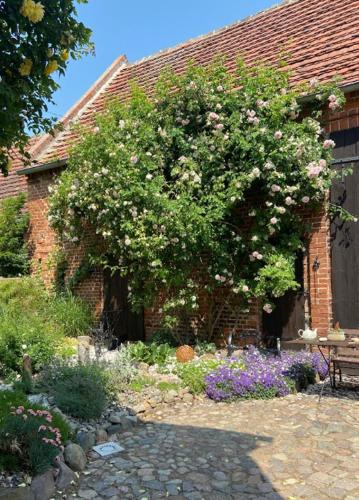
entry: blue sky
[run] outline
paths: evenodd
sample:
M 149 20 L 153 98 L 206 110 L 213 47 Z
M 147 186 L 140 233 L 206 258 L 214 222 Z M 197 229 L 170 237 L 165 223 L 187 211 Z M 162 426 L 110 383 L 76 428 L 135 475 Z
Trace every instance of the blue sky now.
M 50 106 L 50 112 L 60 117 L 77 101 L 90 86 L 120 54 L 125 54 L 130 62 L 151 54 L 161 49 L 173 46 L 188 39 L 204 34 L 246 17 L 276 4 L 276 0 L 143 0 L 132 1 L 114 0 L 89 0 L 88 5 L 78 5 L 79 18 L 93 31 L 93 38 L 96 48 L 96 57 L 89 56 L 79 61 L 71 61 L 65 77 L 58 79 L 61 87 L 54 95 L 55 106 Z

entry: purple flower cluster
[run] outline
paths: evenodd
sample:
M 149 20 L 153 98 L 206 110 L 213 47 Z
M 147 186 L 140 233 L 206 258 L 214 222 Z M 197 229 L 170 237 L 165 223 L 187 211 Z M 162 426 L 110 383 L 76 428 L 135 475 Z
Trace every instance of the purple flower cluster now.
M 323 377 L 326 373 L 326 365 L 318 353 L 299 352 L 295 353 L 287 352 L 282 352 L 280 356 L 266 355 L 260 353 L 256 348 L 252 347 L 242 356 L 245 365 L 245 369 L 234 368 L 227 364 L 222 365 L 206 376 L 205 380 L 206 384 L 206 393 L 208 397 L 217 401 L 234 398 L 265 397 L 285 396 L 293 390 L 294 382 L 289 379 L 290 375 L 294 373 L 293 367 L 301 367 L 306 366 L 314 372 Z

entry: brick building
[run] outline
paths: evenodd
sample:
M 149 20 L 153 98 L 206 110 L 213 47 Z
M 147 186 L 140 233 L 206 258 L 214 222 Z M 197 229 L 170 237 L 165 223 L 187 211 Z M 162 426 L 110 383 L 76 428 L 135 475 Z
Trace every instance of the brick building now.
M 49 265 L 56 241 L 47 221 L 48 189 L 56 176 L 66 167 L 69 145 L 76 139 L 70 128 L 72 122 L 90 123 L 111 95 L 125 100 L 129 95 L 131 79 L 135 81 L 149 93 L 160 73 L 167 65 L 181 73 L 190 59 L 198 64 L 208 64 L 217 55 L 225 56 L 228 67 L 232 70 L 239 54 L 249 63 L 259 60 L 274 63 L 282 52 L 290 53 L 289 64 L 293 83 L 316 78 L 324 82 L 337 75 L 341 77 L 341 85 L 348 99 L 344 111 L 327 115 L 327 132 L 333 136 L 338 144 L 335 154 L 337 159 L 336 169 L 349 162 L 354 162 L 353 177 L 334 187 L 332 197 L 342 198 L 343 203 L 358 215 L 359 208 L 355 191 L 356 170 L 359 158 L 359 9 L 359 0 L 292 0 L 217 31 L 155 54 L 140 61 L 130 63 L 121 55 L 86 94 L 62 119 L 64 129 L 54 137 L 46 136 L 39 139 L 32 150 L 33 162 L 30 167 L 18 170 L 17 187 L 23 189 L 25 177 L 28 196 L 27 206 L 31 216 L 30 241 L 34 268 L 39 267 L 46 283 L 53 279 L 53 271 Z M 319 333 L 325 333 L 335 318 L 346 328 L 359 328 L 359 269 L 355 268 L 357 257 L 355 249 L 359 231 L 353 224 L 337 225 L 334 233 L 328 215 L 323 211 L 306 215 L 312 226 L 308 254 L 298 260 L 298 276 L 302 283 L 302 290 L 280 299 L 276 310 L 270 319 L 254 303 L 250 313 L 240 319 L 239 328 L 255 328 L 276 336 L 290 337 L 303 325 L 305 313 Z M 158 317 L 156 310 L 145 311 L 143 316 L 133 316 L 127 309 L 124 282 L 108 277 L 99 269 L 77 285 L 77 292 L 88 300 L 99 313 L 105 308 L 121 309 L 120 323 L 126 324 L 124 337 L 142 337 L 144 328 L 147 334 L 156 329 Z M 233 324 L 236 316 L 232 306 L 223 310 L 217 326 L 216 335 L 223 335 Z M 67 248 L 69 276 L 80 263 L 85 249 Z M 12 193 L 13 180 L 15 176 L 0 181 L 0 194 Z M 349 241 L 342 245 L 343 237 Z M 356 308 L 358 313 L 351 312 Z

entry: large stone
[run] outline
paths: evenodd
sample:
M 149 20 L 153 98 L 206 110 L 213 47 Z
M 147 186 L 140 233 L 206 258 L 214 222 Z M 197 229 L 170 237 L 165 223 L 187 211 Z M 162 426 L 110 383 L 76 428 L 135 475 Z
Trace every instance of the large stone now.
M 84 451 L 80 445 L 73 443 L 71 443 L 66 446 L 64 453 L 65 461 L 72 469 L 76 471 L 80 471 L 84 470 L 87 462 L 86 456 Z
M 178 394 L 175 390 L 171 390 L 167 392 L 164 397 L 164 401 L 167 403 L 171 403 L 175 401 L 175 400 L 178 395 Z
M 55 490 L 55 485 L 54 476 L 52 468 L 44 473 L 35 477 L 32 481 L 31 486 L 31 491 L 33 492 L 35 500 L 48 500 L 54 496 Z
M 44 394 L 33 394 L 27 396 L 28 401 L 32 404 L 35 404 L 44 406 L 46 408 L 50 408 L 50 404 L 48 399 L 46 395 Z
M 7 500 L 35 500 L 35 496 L 34 494 L 29 487 L 20 487 L 16 488 L 0 488 L 0 499 Z
M 76 438 L 77 442 L 83 449 L 86 453 L 88 451 L 95 445 L 96 441 L 95 433 L 93 432 L 83 431 L 79 431 L 77 434 Z
M 56 481 L 56 485 L 57 489 L 61 491 L 65 490 L 70 486 L 72 482 L 76 481 L 76 475 L 65 463 L 61 462 L 59 464 L 59 473 Z
M 193 395 L 190 393 L 185 393 L 183 396 L 183 401 L 187 403 L 192 403 L 194 399 Z
M 106 430 L 102 428 L 98 429 L 97 428 L 96 435 L 96 443 L 99 443 L 106 442 L 108 438 L 108 434 Z
M 107 432 L 109 436 L 122 432 L 124 429 L 122 425 L 122 424 L 118 423 L 120 424 L 114 424 L 107 428 Z
M 118 424 L 121 423 L 124 417 L 124 415 L 118 412 L 115 412 L 110 415 L 109 419 L 108 419 L 110 423 L 114 424 Z
M 134 409 L 135 414 L 144 413 L 150 409 L 151 407 L 152 406 L 148 403 L 146 402 L 142 403 L 141 403 L 135 406 L 134 405 L 133 411 Z

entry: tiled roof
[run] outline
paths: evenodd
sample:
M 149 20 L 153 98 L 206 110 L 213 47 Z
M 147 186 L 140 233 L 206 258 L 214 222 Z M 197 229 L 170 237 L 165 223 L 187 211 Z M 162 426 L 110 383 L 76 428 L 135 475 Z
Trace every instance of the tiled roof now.
M 7 177 L 4 177 L 0 172 L 0 200 L 9 197 L 17 195 L 21 192 L 27 192 L 26 177 L 19 177 L 16 172 L 24 167 L 24 163 L 22 157 L 18 151 L 13 151 L 11 155 L 12 157 L 12 164 L 11 168 Z M 33 155 L 36 145 L 40 139 L 40 137 L 34 137 L 29 140 L 28 147 L 28 151 Z
M 229 68 L 234 69 L 236 57 L 241 54 L 248 64 L 260 60 L 274 63 L 283 51 L 290 53 L 289 66 L 292 72 L 292 82 L 298 82 L 315 77 L 323 81 L 327 80 L 336 75 L 341 76 L 343 86 L 359 82 L 359 0 L 295 0 L 285 2 L 268 10 L 212 33 L 189 41 L 134 63 L 119 65 L 106 81 L 104 85 L 80 113 L 72 117 L 85 124 L 91 122 L 95 113 L 101 111 L 108 97 L 115 95 L 123 99 L 129 95 L 129 81 L 134 80 L 147 91 L 151 91 L 161 71 L 168 66 L 179 72 L 184 70 L 190 59 L 201 65 L 211 62 L 216 55 L 224 55 Z M 72 132 L 68 128 L 48 144 L 37 157 L 38 163 L 47 163 L 52 160 L 66 158 L 69 144 L 76 139 Z M 81 100 L 75 109 L 80 109 Z

